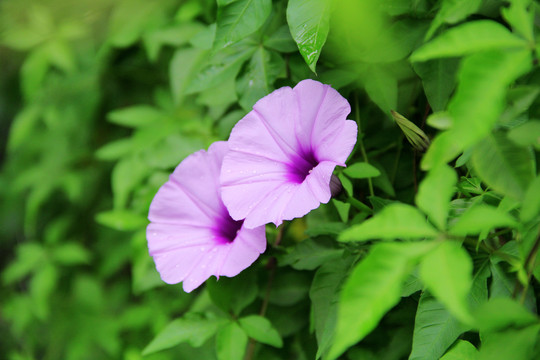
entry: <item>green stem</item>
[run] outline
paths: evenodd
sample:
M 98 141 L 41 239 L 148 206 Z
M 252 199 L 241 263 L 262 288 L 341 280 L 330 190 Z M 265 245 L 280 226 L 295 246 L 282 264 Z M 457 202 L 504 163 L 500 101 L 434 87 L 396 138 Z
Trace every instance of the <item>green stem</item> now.
M 269 300 L 277 266 L 277 262 L 275 257 L 271 257 L 268 262 L 267 267 L 269 270 L 269 276 L 264 298 L 259 312 L 259 315 L 263 317 L 265 316 L 268 306 Z M 246 353 L 244 360 L 252 360 L 255 352 L 256 341 L 251 337 L 247 346 Z M 274 247 L 278 246 L 282 240 L 285 226 L 283 225 L 279 227 L 275 242 L 274 243 Z
M 363 134 L 361 124 L 359 106 L 358 97 L 359 96 L 355 95 L 355 116 L 357 124 L 358 130 L 358 145 L 360 149 L 362 157 L 364 161 L 364 162 L 369 164 L 369 160 L 364 146 L 363 139 Z M 375 196 L 372 180 L 371 178 L 367 178 L 369 190 L 371 196 Z

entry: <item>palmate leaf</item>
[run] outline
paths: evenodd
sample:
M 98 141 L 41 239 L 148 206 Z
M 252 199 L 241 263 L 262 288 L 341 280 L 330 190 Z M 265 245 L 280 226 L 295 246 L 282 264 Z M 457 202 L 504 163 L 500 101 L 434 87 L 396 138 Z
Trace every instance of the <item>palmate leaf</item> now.
M 426 170 L 437 164 L 450 161 L 466 148 L 474 144 L 490 133 L 503 110 L 508 86 L 531 68 L 531 54 L 527 51 L 490 51 L 472 55 L 463 60 L 459 74 L 458 87 L 448 106 L 448 112 L 453 121 L 453 126 L 450 130 L 442 132 L 436 137 L 422 160 L 421 167 Z
M 398 303 L 401 297 L 401 288 L 403 283 L 420 257 L 433 248 L 434 244 L 430 242 L 418 242 L 416 243 L 383 243 L 373 246 L 371 252 L 355 268 L 345 283 L 341 292 L 338 308 L 338 320 L 333 342 L 328 355 L 328 359 L 335 359 L 349 347 L 359 341 L 372 331 L 386 312 Z
M 239 41 L 258 30 L 264 23 L 270 14 L 272 6 L 271 0 L 239 0 L 220 5 L 218 10 L 216 34 L 213 47 L 215 51 L 231 45 Z
M 477 20 L 479 21 L 469 22 L 451 29 L 442 34 L 430 42 L 417 49 L 411 56 L 411 61 L 424 61 L 436 58 L 462 56 L 487 50 L 513 48 L 520 49 L 526 49 L 527 43 L 522 39 L 514 35 L 502 25 L 490 20 Z
M 291 34 L 298 46 L 299 50 L 310 69 L 315 72 L 316 65 L 322 49 L 328 35 L 330 15 L 331 0 L 289 0 L 287 8 L 287 20 Z

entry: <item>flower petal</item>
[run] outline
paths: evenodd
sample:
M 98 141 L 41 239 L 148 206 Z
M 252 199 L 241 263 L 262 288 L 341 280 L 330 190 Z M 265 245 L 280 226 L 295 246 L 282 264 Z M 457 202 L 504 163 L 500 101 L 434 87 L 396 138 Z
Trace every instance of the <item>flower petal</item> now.
M 297 132 L 299 141 L 301 141 L 304 148 L 315 149 L 325 143 L 332 143 L 332 138 L 342 130 L 344 121 L 350 112 L 350 106 L 346 99 L 341 96 L 336 90 L 329 86 L 313 80 L 307 79 L 297 84 L 293 89 L 298 103 L 299 115 L 296 132 Z
M 356 141 L 357 134 L 356 123 L 345 119 L 351 108 L 346 100 L 336 91 L 329 86 L 312 80 L 304 80 L 293 89 L 286 87 L 277 90 L 257 102 L 252 111 L 248 114 L 233 128 L 229 141 L 230 150 L 224 157 L 220 179 L 222 186 L 222 198 L 232 217 L 237 220 L 244 219 L 244 227 L 251 228 L 271 222 L 278 225 L 284 221 L 303 216 L 323 203 L 328 202 L 331 196 L 329 184 L 332 172 L 336 165 L 343 166 Z
M 161 187 L 150 206 L 149 217 L 151 222 L 147 228 L 147 234 L 149 253 L 153 257 L 161 277 L 167 283 L 183 282 L 184 291 L 189 292 L 196 288 L 212 275 L 234 276 L 254 262 L 266 247 L 265 231 L 263 227 L 250 230 L 240 227 L 242 223 L 235 222 L 230 216 L 221 199 L 219 180 L 219 175 L 224 154 L 229 150 L 226 142 L 218 142 L 209 147 L 208 152 L 200 151 L 189 156 L 175 169 L 168 182 Z

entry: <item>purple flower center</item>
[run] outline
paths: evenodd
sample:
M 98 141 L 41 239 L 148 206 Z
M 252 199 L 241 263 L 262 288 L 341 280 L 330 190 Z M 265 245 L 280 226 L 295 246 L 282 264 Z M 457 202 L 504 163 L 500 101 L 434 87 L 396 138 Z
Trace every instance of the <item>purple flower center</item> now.
M 289 166 L 289 181 L 296 183 L 302 183 L 305 179 L 311 172 L 319 163 L 314 154 L 313 151 L 308 151 L 301 154 L 297 158 L 293 160 Z
M 219 241 L 224 243 L 229 242 L 233 242 L 235 239 L 239 230 L 240 230 L 243 224 L 244 220 L 236 221 L 229 216 L 228 212 L 223 218 L 218 221 L 218 227 L 214 228 L 214 232 L 218 240 Z

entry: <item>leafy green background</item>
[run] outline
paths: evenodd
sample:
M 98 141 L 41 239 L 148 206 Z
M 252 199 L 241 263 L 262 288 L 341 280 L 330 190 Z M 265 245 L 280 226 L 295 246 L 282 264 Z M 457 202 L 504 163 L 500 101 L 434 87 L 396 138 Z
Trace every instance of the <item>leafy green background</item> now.
M 5 0 L 0 3 L 0 341 L 0 357 L 11 360 L 36 359 L 353 359 L 540 359 L 540 324 L 537 312 L 540 272 L 540 182 L 539 167 L 540 137 L 539 2 L 528 0 L 198 0 Z M 227 138 L 233 125 L 246 114 L 258 99 L 282 86 L 292 86 L 308 77 L 331 85 L 350 101 L 359 139 L 346 168 L 335 169 L 344 191 L 306 216 L 278 227 L 267 226 L 268 249 L 253 266 L 234 278 L 209 279 L 204 286 L 190 294 L 161 281 L 147 250 L 145 232 L 149 203 L 172 169 L 188 154 Z

